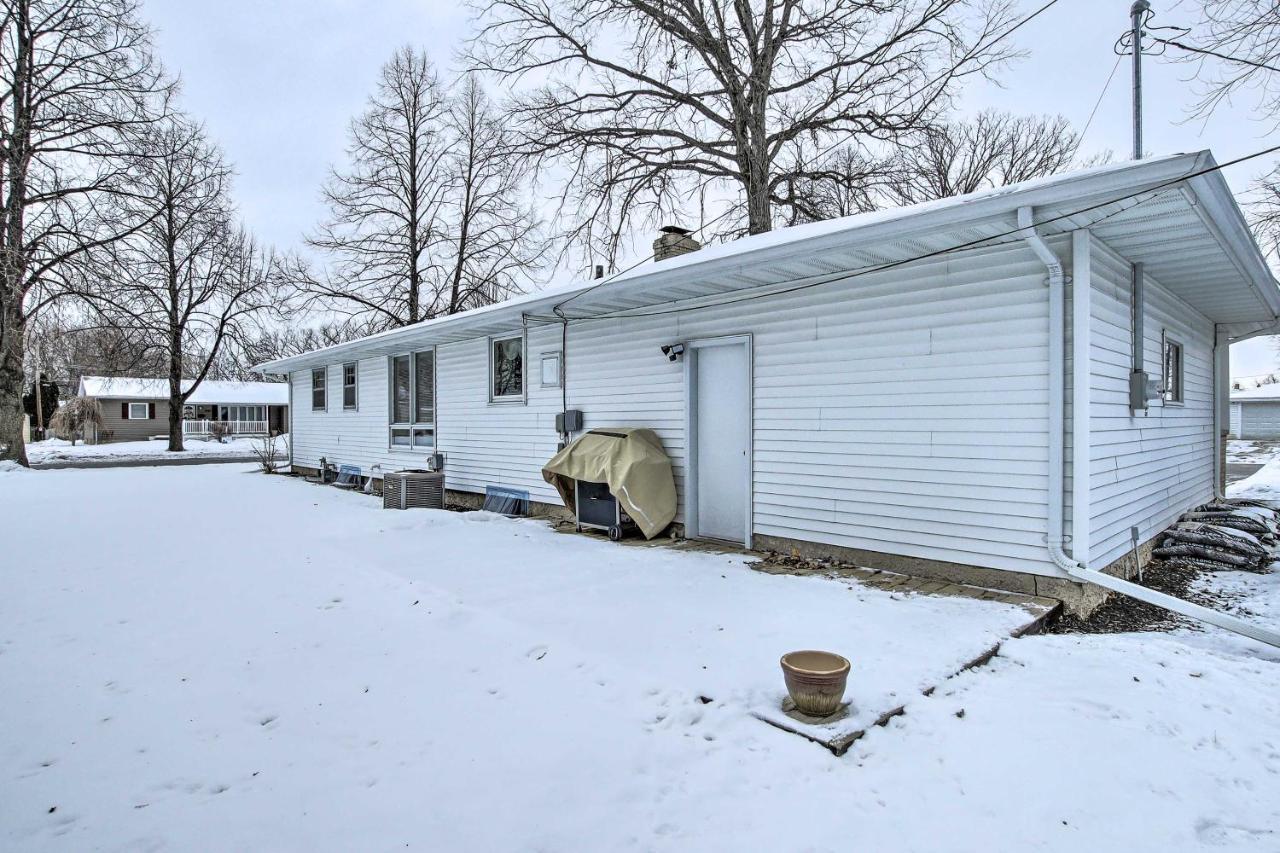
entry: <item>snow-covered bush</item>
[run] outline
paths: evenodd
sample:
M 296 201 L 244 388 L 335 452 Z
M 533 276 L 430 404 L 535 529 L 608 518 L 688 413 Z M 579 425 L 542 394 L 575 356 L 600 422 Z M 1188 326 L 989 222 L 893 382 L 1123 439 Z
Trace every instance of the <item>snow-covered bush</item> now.
M 228 423 L 220 421 L 214 421 L 210 423 L 209 429 L 210 437 L 220 443 L 224 443 L 226 438 L 231 434 L 231 428 Z
M 83 439 L 86 428 L 91 425 L 100 429 L 103 424 L 103 416 L 101 408 L 95 397 L 74 397 L 58 408 L 49 421 L 50 427 L 58 438 L 69 441 L 74 445 L 77 438 Z

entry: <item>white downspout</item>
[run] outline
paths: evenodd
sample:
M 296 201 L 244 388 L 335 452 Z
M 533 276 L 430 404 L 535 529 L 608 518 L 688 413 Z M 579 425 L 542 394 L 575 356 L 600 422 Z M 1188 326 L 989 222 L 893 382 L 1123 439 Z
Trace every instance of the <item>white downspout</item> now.
M 1095 584 L 1180 614 L 1280 648 L 1280 634 L 1238 618 L 1088 568 L 1065 553 L 1063 531 L 1064 443 L 1065 410 L 1064 399 L 1065 278 L 1062 264 L 1035 229 L 1032 208 L 1018 208 L 1018 224 L 1024 239 L 1047 269 L 1049 282 L 1049 377 L 1048 494 L 1047 545 L 1053 563 L 1074 579 Z M 1088 381 L 1080 382 L 1081 370 L 1087 378 L 1090 360 L 1086 349 L 1084 359 L 1075 358 L 1073 366 L 1073 427 L 1081 447 L 1087 447 L 1088 421 Z M 1086 451 L 1073 453 L 1073 491 L 1087 491 L 1089 465 Z M 1081 311 L 1088 317 L 1088 307 L 1077 305 L 1073 315 L 1076 346 L 1082 336 L 1088 344 L 1087 323 L 1078 321 Z M 1088 278 L 1077 269 L 1077 279 L 1091 290 Z M 1079 504 L 1073 494 L 1073 522 Z M 1073 244 L 1073 255 L 1080 250 L 1079 244 Z M 1081 553 L 1078 541 L 1074 552 Z

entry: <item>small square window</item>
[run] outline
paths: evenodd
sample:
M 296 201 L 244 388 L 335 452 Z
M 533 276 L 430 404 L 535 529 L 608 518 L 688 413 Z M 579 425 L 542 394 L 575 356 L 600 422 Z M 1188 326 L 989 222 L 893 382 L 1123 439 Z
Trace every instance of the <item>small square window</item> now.
M 357 408 L 357 386 L 358 372 L 356 363 L 345 363 L 343 367 L 343 410 L 353 410 Z
M 524 346 L 523 335 L 503 338 L 493 338 L 490 343 L 490 398 L 492 402 L 524 400 L 524 366 L 523 362 Z
M 129 404 L 129 420 L 145 420 L 149 419 L 149 403 L 143 402 L 139 403 L 135 402 Z
M 561 352 L 551 352 L 542 354 L 540 364 L 540 372 L 541 388 L 557 388 L 561 386 Z
M 1182 344 L 1166 338 L 1164 342 L 1162 398 L 1167 403 L 1182 403 L 1184 399 L 1184 352 Z

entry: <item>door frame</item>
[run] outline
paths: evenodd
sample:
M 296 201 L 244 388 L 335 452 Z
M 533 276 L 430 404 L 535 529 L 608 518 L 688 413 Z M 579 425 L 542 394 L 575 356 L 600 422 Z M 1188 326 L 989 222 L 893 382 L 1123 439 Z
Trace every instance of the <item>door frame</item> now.
M 698 433 L 697 400 L 697 354 L 700 349 L 740 345 L 745 347 L 747 377 L 747 429 L 744 536 L 743 546 L 750 550 L 753 540 L 754 468 L 754 364 L 752 336 L 749 332 L 684 341 L 684 372 L 686 399 L 685 414 L 685 529 L 687 538 L 700 538 L 698 530 L 698 473 L 697 450 Z

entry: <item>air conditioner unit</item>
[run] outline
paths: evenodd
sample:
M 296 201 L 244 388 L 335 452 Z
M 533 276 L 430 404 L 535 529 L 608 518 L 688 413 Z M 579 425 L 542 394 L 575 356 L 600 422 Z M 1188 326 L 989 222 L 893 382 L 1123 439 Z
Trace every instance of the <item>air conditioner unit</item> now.
M 394 509 L 423 508 L 444 509 L 445 505 L 444 471 L 433 472 L 412 470 L 385 474 L 383 481 L 383 507 Z

